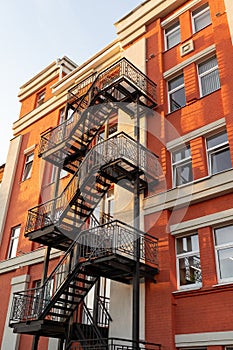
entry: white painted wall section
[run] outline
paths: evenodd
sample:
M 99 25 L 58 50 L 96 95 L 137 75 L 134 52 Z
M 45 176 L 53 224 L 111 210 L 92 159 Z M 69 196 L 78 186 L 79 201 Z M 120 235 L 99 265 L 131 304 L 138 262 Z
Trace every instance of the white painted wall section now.
M 0 242 L 1 242 L 4 229 L 9 203 L 14 180 L 17 166 L 17 162 L 20 150 L 22 136 L 20 135 L 11 140 L 9 149 L 7 157 L 6 165 L 4 171 L 3 177 L 0 189 L 0 204 L 1 202 L 0 211 Z
M 30 277 L 29 275 L 23 275 L 12 278 L 11 283 L 11 291 L 10 295 L 8 308 L 3 335 L 3 338 L 1 348 L 3 350 L 17 350 L 19 345 L 20 335 L 18 334 L 14 334 L 12 329 L 9 326 L 9 321 L 11 310 L 13 298 L 13 293 L 28 289 L 28 284 Z

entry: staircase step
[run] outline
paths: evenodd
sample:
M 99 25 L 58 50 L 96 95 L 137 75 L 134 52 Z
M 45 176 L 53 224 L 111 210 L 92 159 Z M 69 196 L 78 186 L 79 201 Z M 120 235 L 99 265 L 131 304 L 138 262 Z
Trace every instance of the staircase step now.
M 79 300 L 77 300 L 78 298 L 76 297 L 76 300 L 70 300 L 66 298 L 61 298 L 61 296 L 58 300 L 58 301 L 68 304 L 73 305 L 77 305 L 83 298 L 83 296 L 81 296 L 80 295 Z M 57 305 L 56 303 L 55 305 Z
M 86 284 L 92 285 L 93 283 L 93 281 L 83 278 L 76 276 L 75 279 L 75 281 L 80 282 L 82 282 Z
M 74 289 L 75 290 L 84 291 L 84 292 L 88 291 L 88 288 L 83 286 L 70 284 L 69 287 L 70 288 Z

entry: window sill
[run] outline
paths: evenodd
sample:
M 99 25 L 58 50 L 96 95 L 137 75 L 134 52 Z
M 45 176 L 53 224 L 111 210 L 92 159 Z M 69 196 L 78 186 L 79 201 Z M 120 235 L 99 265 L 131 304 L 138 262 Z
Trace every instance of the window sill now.
M 207 97 L 221 90 L 221 87 L 211 92 L 210 93 L 203 96 L 195 97 L 195 98 L 191 100 L 186 102 L 186 105 L 183 106 L 179 108 L 174 111 L 172 111 L 168 112 L 164 115 L 169 116 L 174 113 L 181 110 L 183 108 L 190 106 L 206 97 Z
M 172 294 L 177 294 L 189 292 L 200 290 L 202 287 L 202 285 L 196 285 L 196 286 L 184 287 L 183 288 L 172 292 Z

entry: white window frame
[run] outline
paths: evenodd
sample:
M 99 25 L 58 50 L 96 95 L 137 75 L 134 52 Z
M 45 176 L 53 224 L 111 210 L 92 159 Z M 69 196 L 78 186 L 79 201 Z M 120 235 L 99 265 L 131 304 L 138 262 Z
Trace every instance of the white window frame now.
M 200 257 L 199 237 L 197 232 L 193 232 L 193 233 L 180 236 L 177 236 L 176 239 L 176 260 L 177 278 L 178 290 L 194 289 L 199 288 L 202 286 L 202 282 L 193 283 L 181 285 L 180 276 L 180 268 L 179 260 L 184 258 L 188 258 L 196 255 Z M 178 253 L 178 243 L 177 245 L 178 239 L 182 239 L 188 237 L 194 236 L 195 235 L 196 235 L 198 239 L 198 246 L 199 250 L 194 250 L 182 253 Z
M 34 158 L 34 152 L 30 153 L 29 153 L 25 155 L 25 160 L 23 173 L 22 177 L 22 181 L 24 181 L 30 178 L 31 177 L 32 169 Z
M 227 225 L 215 227 L 213 231 L 214 237 L 215 251 L 216 267 L 217 271 L 218 283 L 226 283 L 233 282 L 233 275 L 232 273 L 232 277 L 221 278 L 220 263 L 218 256 L 218 252 L 225 249 L 229 248 L 233 248 L 233 239 L 232 237 L 232 242 L 224 243 L 217 245 L 215 237 L 215 232 L 219 229 L 223 229 L 221 228 L 232 226 L 232 233 L 233 231 L 233 224 L 229 225 Z
M 16 226 L 11 229 L 11 236 L 9 244 L 8 254 L 7 255 L 7 259 L 10 259 L 16 257 L 17 253 L 17 251 L 19 239 L 21 227 L 20 225 L 18 226 Z
M 191 171 L 192 169 L 192 159 L 190 145 L 187 145 L 172 151 L 171 154 L 172 172 L 172 178 L 173 188 L 179 186 L 185 185 L 192 182 L 193 181 L 193 177 L 192 175 L 192 179 L 192 180 L 186 182 L 182 184 L 178 184 L 177 181 L 177 168 L 183 165 L 189 165 L 187 164 L 191 163 Z M 184 150 L 188 150 L 190 151 L 190 155 L 187 157 L 185 157 L 178 161 L 174 161 L 173 159 L 174 154 L 180 151 L 186 151 Z M 192 173 L 193 174 L 193 170 Z
M 175 88 L 171 90 L 169 90 L 169 83 L 174 80 L 178 78 L 182 75 L 184 79 L 184 75 L 182 71 L 181 73 L 172 78 L 167 81 L 168 100 L 168 109 L 169 113 L 175 112 L 175 111 L 180 109 L 186 105 L 186 101 L 185 86 L 184 81 L 182 84 Z M 177 108 L 174 110 L 171 109 L 171 95 L 177 91 L 182 90 L 180 89 L 184 89 L 185 101 L 185 105 L 182 106 Z
M 210 11 L 209 4 L 207 3 L 192 11 L 191 15 L 192 19 L 192 26 L 193 34 L 197 33 L 203 29 L 205 28 L 212 23 L 211 20 L 211 16 L 210 18 L 210 22 L 198 30 L 196 30 L 195 25 L 195 21 L 198 17 L 202 15 L 206 12 L 209 12 L 210 15 Z M 193 13 L 196 12 L 195 14 Z
M 180 29 L 180 24 L 179 20 L 177 20 L 165 28 L 164 29 L 164 43 L 166 52 L 168 50 L 169 50 L 177 45 L 181 42 Z M 169 34 L 170 35 L 179 30 L 179 41 L 175 44 L 173 46 L 169 46 L 168 43 Z M 174 28 L 175 23 L 176 25 Z
M 46 91 L 45 89 L 41 91 L 37 94 L 36 99 L 36 107 L 38 107 L 42 105 L 45 101 L 44 102 L 45 98 Z
M 197 71 L 200 94 L 200 97 L 203 97 L 208 95 L 215 91 L 216 91 L 221 87 L 220 80 L 218 65 L 217 58 L 215 54 L 214 56 L 210 57 L 202 61 L 197 63 Z M 218 72 L 219 86 L 218 88 L 209 92 L 205 94 L 203 93 L 203 89 L 202 78 L 210 74 L 216 71 Z M 216 59 L 216 65 L 210 69 L 202 73 L 199 73 L 199 66 L 203 63 L 204 63 L 211 59 L 215 59 L 214 58 Z
M 206 148 L 208 167 L 209 175 L 214 175 L 232 168 L 228 168 L 221 171 L 215 172 L 213 172 L 212 165 L 212 155 L 217 153 L 228 149 L 229 151 L 229 143 L 228 138 L 227 136 L 227 141 L 221 143 L 217 145 L 210 148 L 208 148 L 208 139 L 215 136 L 217 137 L 218 135 L 225 134 L 228 136 L 226 131 L 224 131 L 211 135 L 209 135 L 205 140 L 206 144 Z

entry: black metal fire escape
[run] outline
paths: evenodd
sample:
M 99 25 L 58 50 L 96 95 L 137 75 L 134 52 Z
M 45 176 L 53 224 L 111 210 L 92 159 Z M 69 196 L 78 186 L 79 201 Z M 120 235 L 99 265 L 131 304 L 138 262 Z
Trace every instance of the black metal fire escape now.
M 69 92 L 66 110 L 67 115 L 72 111 L 72 116 L 63 123 L 42 136 L 39 155 L 49 162 L 70 172 L 73 176 L 61 194 L 53 200 L 41 204 L 29 210 L 25 234 L 30 240 L 65 251 L 64 255 L 54 270 L 40 288 L 23 291 L 14 295 L 10 324 L 14 332 L 42 336 L 54 337 L 66 340 L 66 349 L 94 348 L 119 343 L 119 339 L 106 339 L 108 326 L 111 318 L 103 304 L 99 303 L 98 307 L 104 317 L 104 324 L 95 320 L 85 304 L 85 297 L 101 276 L 124 283 L 129 283 L 133 280 L 137 282 L 141 276 L 153 280 L 158 271 L 157 250 L 157 239 L 139 230 L 139 222 L 136 218 L 132 227 L 118 220 L 114 220 L 95 227 L 90 227 L 90 218 L 94 210 L 113 183 L 117 183 L 134 192 L 136 197 L 151 183 L 156 184 L 158 180 L 158 164 L 156 156 L 139 143 L 138 120 L 144 108 L 151 109 L 156 106 L 155 84 L 124 57 L 106 70 L 97 75 L 93 75 L 81 82 Z M 135 139 L 122 132 L 102 142 L 93 145 L 93 141 L 103 125 L 120 108 L 136 120 L 135 129 Z M 135 201 L 135 217 L 139 215 L 139 197 Z M 138 348 L 146 346 L 134 339 L 130 342 Z M 151 349 L 158 349 L 159 345 L 147 345 Z M 135 118 L 135 102 L 137 106 Z

